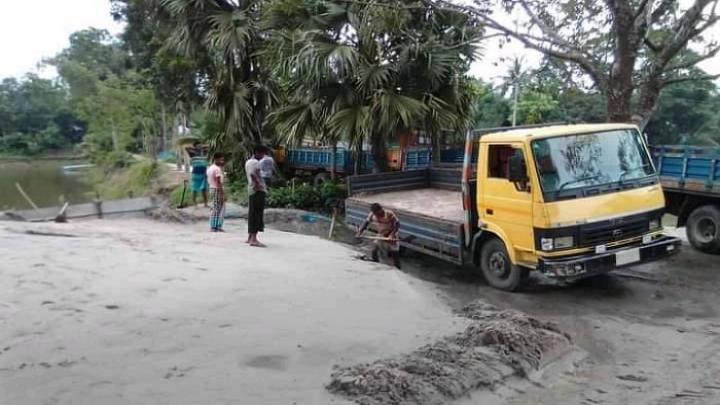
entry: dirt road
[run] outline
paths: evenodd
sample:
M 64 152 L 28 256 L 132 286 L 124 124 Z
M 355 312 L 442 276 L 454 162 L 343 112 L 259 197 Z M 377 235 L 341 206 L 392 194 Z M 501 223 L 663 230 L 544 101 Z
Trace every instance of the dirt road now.
M 666 262 L 638 267 L 628 274 L 633 278 L 609 275 L 587 280 L 571 287 L 562 288 L 543 285 L 536 281 L 526 293 L 508 294 L 488 288 L 481 278 L 457 274 L 451 267 L 441 263 L 415 259 L 405 260 L 412 275 L 437 283 L 452 306 L 459 307 L 481 295 L 497 306 L 518 309 L 531 315 L 557 322 L 588 355 L 585 360 L 577 362 L 570 370 L 543 381 L 540 385 L 518 384 L 517 389 L 484 396 L 484 403 L 527 405 L 541 403 L 567 405 L 592 404 L 700 404 L 717 405 L 720 400 L 720 258 L 699 253 L 686 245 L 682 253 Z

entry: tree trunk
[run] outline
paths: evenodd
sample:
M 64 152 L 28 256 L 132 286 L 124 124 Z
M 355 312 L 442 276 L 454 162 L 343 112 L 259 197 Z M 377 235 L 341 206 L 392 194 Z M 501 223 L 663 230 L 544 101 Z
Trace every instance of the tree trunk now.
M 337 167 L 336 154 L 337 156 L 337 140 L 332 139 L 331 158 L 331 179 L 334 180 L 336 179 Z
M 512 118 L 512 127 L 515 127 L 517 123 L 518 98 L 519 96 L 519 87 L 516 78 L 516 82 L 513 85 L 513 97 Z
M 166 109 L 165 105 L 161 103 L 161 127 L 162 125 L 161 132 L 161 138 L 160 142 L 158 146 L 160 151 L 166 151 L 167 135 L 167 128 Z
M 607 100 L 607 118 L 609 122 L 620 122 L 627 123 L 631 121 L 631 101 L 634 88 L 633 77 L 639 44 L 641 39 L 635 30 L 634 25 L 635 17 L 633 11 L 626 2 L 618 2 L 612 8 L 615 15 L 613 22 L 613 27 L 615 42 L 614 58 L 604 92 Z
M 181 171 L 184 158 L 184 154 L 181 147 L 178 144 L 179 137 L 178 128 L 179 127 L 178 122 L 178 118 L 177 113 L 173 119 L 173 125 L 171 133 L 172 135 L 172 144 L 175 149 L 176 157 L 176 167 L 177 171 Z
M 373 132 L 371 142 L 372 154 L 374 162 L 374 172 L 385 172 L 389 170 L 388 166 L 387 157 L 387 149 L 384 137 L 381 135 Z
M 355 155 L 354 158 L 354 173 L 355 175 L 359 175 L 361 171 L 362 167 L 362 161 L 361 163 L 363 153 L 362 148 L 362 139 L 353 154 Z
M 436 166 L 440 164 L 441 160 L 440 158 L 441 154 L 441 142 L 440 138 L 437 134 L 433 133 L 429 126 L 426 126 L 426 134 L 429 138 L 431 143 L 431 165 Z
M 656 110 L 663 84 L 657 77 L 653 77 L 644 84 L 640 90 L 640 92 L 638 104 L 632 117 L 632 122 L 636 124 L 643 131 Z
M 629 123 L 631 120 L 631 101 L 629 96 L 622 94 L 621 90 L 610 89 L 610 92 L 606 94 L 607 107 L 607 118 L 608 122 L 621 123 Z
M 119 151 L 119 142 L 116 128 L 114 119 L 111 118 L 111 134 L 113 145 L 113 150 L 115 151 Z

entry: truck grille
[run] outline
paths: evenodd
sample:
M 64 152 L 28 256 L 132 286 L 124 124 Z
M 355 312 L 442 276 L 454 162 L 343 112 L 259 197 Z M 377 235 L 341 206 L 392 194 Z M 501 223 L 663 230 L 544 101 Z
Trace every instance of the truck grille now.
M 542 250 L 541 241 L 542 238 L 554 238 L 568 236 L 573 236 L 575 243 L 574 248 L 579 248 L 590 247 L 607 244 L 640 236 L 649 231 L 649 222 L 653 219 L 660 219 L 663 214 L 663 209 L 659 210 L 596 222 L 566 227 L 545 229 L 539 228 L 534 228 L 536 250 Z
M 579 245 L 583 247 L 588 246 L 594 246 L 613 242 L 633 237 L 640 236 L 648 230 L 649 219 L 643 214 L 643 218 L 630 221 L 627 217 L 620 223 L 609 223 L 605 222 L 597 227 L 588 226 L 580 227 Z

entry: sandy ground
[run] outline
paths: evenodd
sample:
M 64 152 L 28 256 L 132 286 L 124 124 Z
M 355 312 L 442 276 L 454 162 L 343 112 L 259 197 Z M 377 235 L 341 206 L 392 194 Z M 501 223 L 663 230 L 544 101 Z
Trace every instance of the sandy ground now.
M 699 404 L 716 405 L 720 402 L 720 300 L 717 293 L 720 288 L 720 257 L 701 254 L 685 244 L 683 251 L 668 261 L 636 267 L 624 276 L 610 274 L 581 282 L 571 287 L 553 287 L 538 280 L 526 291 L 519 294 L 508 294 L 489 288 L 481 278 L 467 274 L 461 275 L 451 266 L 425 259 L 407 258 L 404 268 L 418 277 L 435 283 L 441 287 L 452 306 L 459 307 L 481 296 L 497 306 L 514 308 L 540 318 L 557 322 L 587 354 L 585 358 L 568 364 L 568 369 L 547 376 L 540 384 L 519 383 L 516 387 L 493 393 L 484 392 L 470 400 L 460 401 L 462 405 L 476 404 L 479 397 L 484 405 L 500 404 L 517 405 L 551 404 L 564 405 L 624 404 L 643 405 Z
M 407 352 L 444 335 L 462 330 L 467 322 L 453 316 L 430 284 L 389 268 L 352 259 L 353 252 L 343 246 L 317 238 L 273 231 L 265 233 L 268 249 L 250 248 L 243 243 L 244 223 L 228 223 L 228 234 L 209 234 L 204 222 L 193 225 L 167 224 L 140 219 L 93 221 L 56 225 L 0 222 L 0 286 L 0 404 L 22 405 L 27 404 L 306 404 L 347 403 L 324 390 L 335 364 L 353 364 Z
M 481 277 L 427 257 L 408 255 L 404 260 L 405 273 L 351 259 L 356 252 L 318 238 L 272 231 L 267 232 L 268 250 L 251 249 L 243 244 L 243 222 L 229 223 L 229 234 L 206 234 L 204 222 L 193 225 L 166 224 L 144 220 L 103 221 L 58 225 L 34 225 L 0 222 L 0 281 L 4 292 L 0 297 L 0 404 L 349 404 L 323 389 L 335 365 L 350 365 L 401 355 L 467 327 L 466 322 L 450 313 L 481 297 L 500 308 L 516 309 L 544 320 L 556 321 L 584 352 L 568 357 L 528 381 L 518 379 L 493 391 L 479 391 L 453 405 L 616 404 L 663 405 L 717 405 L 720 401 L 720 258 L 695 252 L 688 246 L 670 260 L 588 280 L 569 287 L 554 287 L 537 278 L 525 292 L 512 295 L 489 288 Z M 70 237 L 27 234 L 27 230 L 78 235 Z

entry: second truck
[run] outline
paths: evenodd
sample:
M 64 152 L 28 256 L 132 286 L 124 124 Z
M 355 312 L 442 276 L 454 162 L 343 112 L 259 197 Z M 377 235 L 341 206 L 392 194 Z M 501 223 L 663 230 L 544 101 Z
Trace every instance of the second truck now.
M 346 202 L 346 220 L 350 226 L 358 226 L 366 219 L 370 204 L 377 202 L 396 213 L 401 222 L 400 237 L 402 246 L 460 265 L 471 263 L 479 268 L 491 286 L 508 291 L 520 289 L 532 270 L 561 283 L 568 283 L 623 267 L 665 258 L 678 252 L 682 241 L 664 233 L 661 221 L 665 205 L 663 192 L 644 138 L 635 126 L 622 124 L 595 124 L 591 125 L 565 125 L 472 131 L 467 134 L 462 169 L 434 167 L 428 169 L 354 176 L 349 178 L 350 196 Z

